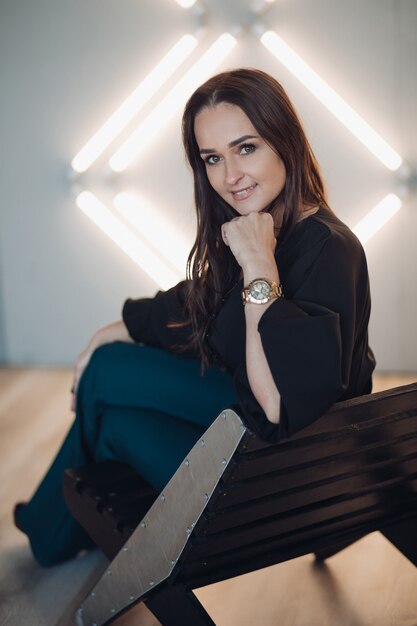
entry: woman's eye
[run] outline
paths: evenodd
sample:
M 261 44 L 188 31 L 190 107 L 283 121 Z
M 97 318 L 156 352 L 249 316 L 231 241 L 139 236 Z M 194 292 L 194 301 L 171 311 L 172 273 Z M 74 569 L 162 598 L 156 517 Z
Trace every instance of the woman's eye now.
M 212 165 L 216 164 L 219 160 L 219 157 L 216 155 L 208 155 L 210 156 L 206 157 L 205 162 L 208 165 Z
M 256 146 L 253 144 L 244 144 L 240 146 L 240 153 L 244 155 L 247 154 L 253 153 L 256 149 Z

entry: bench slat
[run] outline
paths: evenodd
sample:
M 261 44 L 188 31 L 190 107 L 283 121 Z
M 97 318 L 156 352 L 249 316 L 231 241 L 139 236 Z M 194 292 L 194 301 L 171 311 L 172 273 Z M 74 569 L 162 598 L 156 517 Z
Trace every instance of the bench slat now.
M 394 486 L 397 495 L 403 491 L 413 494 L 417 491 L 415 480 L 417 476 L 417 455 L 409 463 L 399 464 L 379 470 L 379 476 L 371 486 L 368 478 L 362 474 L 350 476 L 324 484 L 321 482 L 308 484 L 299 489 L 273 495 L 230 508 L 220 514 L 211 514 L 207 512 L 201 521 L 202 531 L 197 526 L 195 533 L 205 536 L 264 519 L 273 515 L 289 513 L 296 510 L 301 506 L 317 506 L 325 507 L 326 503 L 337 497 L 340 502 L 348 500 L 353 508 L 355 499 L 367 494 L 369 501 L 378 501 L 383 497 L 395 498 L 390 491 Z
M 297 489 L 303 486 L 308 490 L 313 486 L 323 484 L 349 476 L 361 475 L 361 481 L 373 482 L 377 473 L 392 466 L 398 466 L 398 471 L 408 473 L 409 462 L 417 455 L 417 430 L 415 436 L 375 446 L 370 449 L 361 449 L 357 446 L 356 451 L 351 451 L 344 454 L 325 456 L 314 464 L 310 463 L 303 463 L 290 468 L 286 467 L 271 471 L 242 481 L 229 483 L 219 485 L 218 498 L 212 500 L 207 508 L 208 512 L 219 512 L 224 509 L 270 495 Z M 400 466 L 407 462 L 407 467 L 401 470 Z
M 307 436 L 292 443 L 283 442 L 277 446 L 265 448 L 255 453 L 236 454 L 233 460 L 233 468 L 226 481 L 231 483 L 279 469 L 290 468 L 300 465 L 306 466 L 327 457 L 371 450 L 376 447 L 393 444 L 408 435 L 416 437 L 417 429 L 417 407 L 413 410 L 396 416 L 389 416 L 378 421 L 368 420 L 361 425 L 361 429 L 355 429 L 351 427 L 334 432 L 323 433 L 314 437 Z
M 334 404 L 328 412 L 310 425 L 290 438 L 279 443 L 280 447 L 296 448 L 301 440 L 316 436 L 321 437 L 325 432 L 329 436 L 339 430 L 346 428 L 360 430 L 363 422 L 375 420 L 380 421 L 386 417 L 399 415 L 408 411 L 415 412 L 417 405 L 417 382 L 375 393 L 362 396 Z M 240 443 L 239 451 L 254 451 L 272 447 L 276 445 L 262 441 L 253 433 Z
M 326 524 L 335 519 L 349 517 L 360 517 L 364 513 L 373 517 L 383 516 L 390 513 L 392 509 L 399 513 L 413 506 L 417 509 L 417 498 L 416 494 L 417 478 L 406 483 L 408 496 L 404 497 L 399 505 L 393 500 L 394 488 L 403 486 L 399 479 L 390 482 L 379 492 L 373 492 L 351 497 L 332 498 L 326 501 L 300 507 L 292 511 L 266 517 L 246 524 L 243 519 L 240 526 L 208 536 L 204 542 L 199 536 L 200 541 L 194 543 L 188 555 L 189 560 L 198 559 L 232 549 L 241 549 L 248 544 L 284 534 L 293 530 L 317 524 Z M 412 484 L 412 490 L 407 488 Z
M 363 512 L 361 516 L 355 516 L 351 518 L 334 519 L 326 524 L 300 528 L 280 536 L 273 536 L 265 540 L 258 541 L 235 550 L 227 550 L 212 556 L 205 556 L 195 561 L 190 560 L 191 547 L 176 572 L 175 583 L 185 584 L 193 589 L 250 572 L 311 553 L 315 553 L 345 544 L 349 544 L 376 530 L 384 531 L 404 521 L 410 521 L 413 527 L 417 528 L 417 512 L 415 508 L 410 511 L 383 517 L 377 515 L 377 511 L 369 512 Z

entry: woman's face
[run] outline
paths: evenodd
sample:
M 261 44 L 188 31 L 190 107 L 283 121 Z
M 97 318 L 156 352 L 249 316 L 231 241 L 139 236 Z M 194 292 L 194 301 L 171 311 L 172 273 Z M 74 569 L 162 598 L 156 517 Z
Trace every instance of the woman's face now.
M 194 130 L 201 157 L 205 162 L 207 174 L 210 184 L 219 195 L 241 215 L 246 215 L 252 212 L 262 212 L 279 194 L 285 185 L 286 173 L 285 167 L 281 159 L 259 135 L 250 120 L 240 107 L 227 103 L 221 103 L 213 107 L 207 107 L 201 110 L 195 119 Z

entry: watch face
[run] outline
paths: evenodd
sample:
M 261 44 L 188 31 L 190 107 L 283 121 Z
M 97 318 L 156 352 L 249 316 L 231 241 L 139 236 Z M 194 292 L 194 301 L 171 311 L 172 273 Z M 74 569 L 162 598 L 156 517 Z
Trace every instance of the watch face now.
M 254 281 L 251 285 L 249 290 L 249 294 L 251 298 L 258 302 L 267 302 L 270 296 L 271 292 L 271 287 L 268 282 L 261 280 L 257 280 L 259 281 Z

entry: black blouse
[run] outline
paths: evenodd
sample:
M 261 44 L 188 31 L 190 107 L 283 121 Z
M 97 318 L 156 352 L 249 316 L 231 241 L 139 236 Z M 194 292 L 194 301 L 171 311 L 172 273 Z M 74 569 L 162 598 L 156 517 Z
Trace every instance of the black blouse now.
M 265 354 L 273 377 L 281 397 L 280 424 L 270 423 L 250 389 L 245 366 L 245 319 L 241 296 L 241 281 L 226 295 L 220 312 L 214 320 L 207 338 L 214 353 L 233 377 L 242 417 L 250 429 L 266 440 L 272 442 L 291 435 L 309 424 L 329 409 L 334 402 L 371 392 L 371 375 L 376 363 L 368 344 L 368 325 L 370 313 L 370 294 L 366 258 L 361 244 L 347 226 L 326 209 L 320 208 L 318 212 L 297 223 L 286 243 L 278 248 L 275 256 L 285 297 L 277 299 L 264 313 L 258 325 Z M 184 288 L 187 282 L 183 281 L 166 292 L 158 292 L 154 298 L 128 299 L 123 306 L 123 319 L 130 335 L 135 341 L 173 351 L 188 340 L 190 326 L 175 328 L 166 326 L 169 322 L 183 320 Z M 189 350 L 187 356 L 199 358 Z

